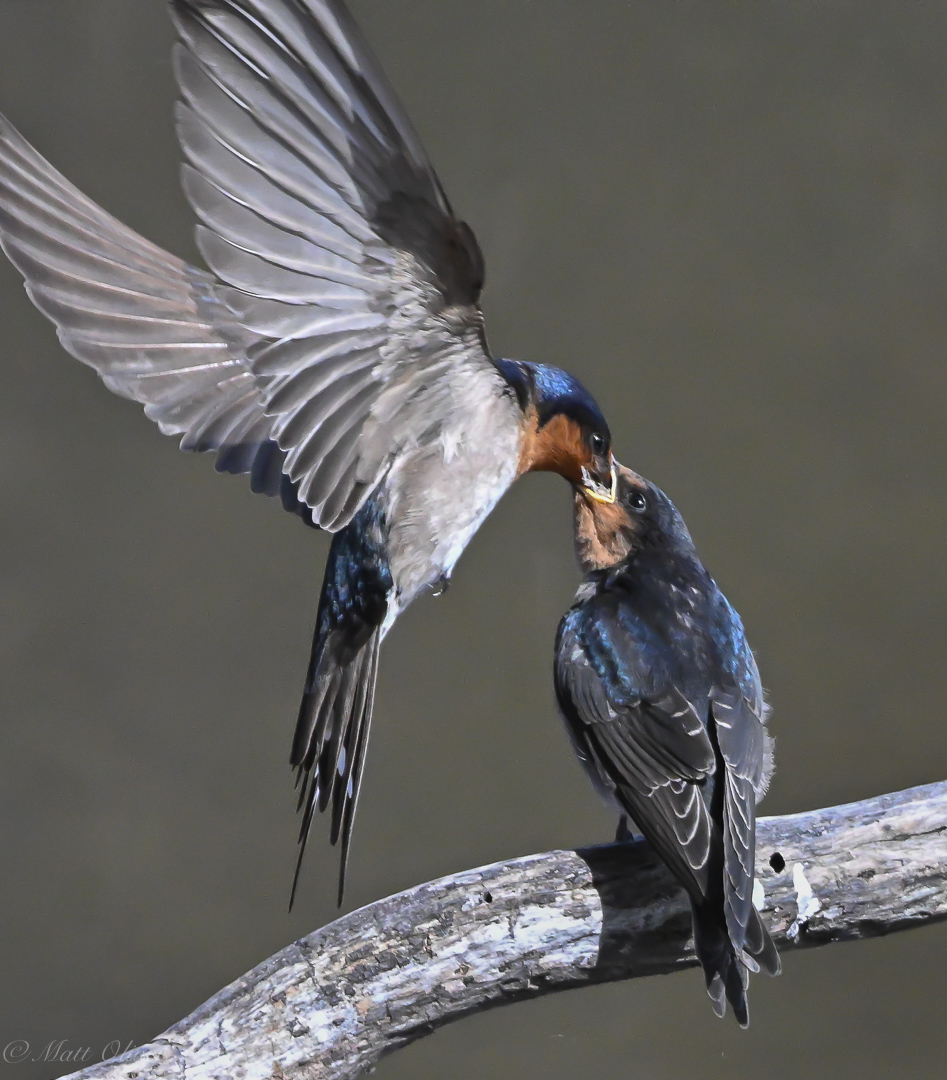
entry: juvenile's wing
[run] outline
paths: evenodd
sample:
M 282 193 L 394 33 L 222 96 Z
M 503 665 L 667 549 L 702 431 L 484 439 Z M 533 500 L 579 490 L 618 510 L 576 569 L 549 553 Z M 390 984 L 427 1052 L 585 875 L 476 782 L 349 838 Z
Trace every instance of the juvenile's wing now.
M 250 350 L 250 362 L 285 460 L 283 465 L 318 524 L 334 531 L 349 522 L 400 451 L 414 441 L 433 437 L 446 414 L 463 405 L 451 399 L 446 377 L 460 364 L 490 371 L 503 384 L 487 355 L 478 303 L 483 277 L 482 257 L 471 231 L 454 216 L 415 133 L 342 3 L 335 0 L 173 0 L 172 7 L 181 42 L 176 51 L 176 71 L 183 98 L 178 111 L 178 132 L 189 164 L 184 169 L 184 189 L 203 223 L 197 235 L 204 258 L 224 283 L 217 293 L 239 322 L 262 339 Z
M 765 735 L 762 694 L 750 700 L 739 690 L 717 689 L 713 692 L 712 713 L 724 768 L 723 830 L 725 877 L 724 901 L 729 935 L 737 950 L 744 948 L 747 938 L 747 929 L 753 914 L 752 895 L 754 879 L 756 806 L 756 792 L 760 787 L 764 767 Z
M 254 490 L 283 494 L 294 504 L 293 493 L 283 484 L 279 450 L 270 439 L 272 420 L 265 415 L 262 396 L 244 355 L 257 336 L 244 330 L 214 294 L 212 276 L 187 264 L 141 237 L 87 198 L 48 163 L 4 117 L 0 116 L 0 244 L 24 277 L 27 291 L 36 306 L 57 326 L 60 341 L 73 356 L 94 368 L 111 391 L 140 403 L 165 434 L 179 435 L 184 450 L 218 450 L 218 469 L 250 473 Z
M 699 785 L 714 773 L 714 749 L 695 706 L 674 686 L 656 686 L 635 645 L 636 634 L 628 622 L 632 617 L 606 596 L 570 611 L 560 625 L 556 654 L 555 680 L 558 701 L 579 754 L 600 787 L 610 789 L 677 877 L 697 900 L 706 894 L 714 827 Z

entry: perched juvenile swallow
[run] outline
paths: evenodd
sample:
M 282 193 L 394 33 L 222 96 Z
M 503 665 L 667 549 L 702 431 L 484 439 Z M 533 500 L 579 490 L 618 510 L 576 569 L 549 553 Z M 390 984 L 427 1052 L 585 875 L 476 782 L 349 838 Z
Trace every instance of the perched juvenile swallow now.
M 63 347 L 96 370 L 111 390 L 134 401 L 186 450 L 215 452 L 218 471 L 249 475 L 252 490 L 275 496 L 308 524 L 334 532 L 291 760 L 301 783 L 300 863 L 315 811 L 332 807 L 331 842 L 342 840 L 339 900 L 365 756 L 381 641 L 402 611 L 423 591 L 445 584 L 458 558 L 495 503 L 521 473 L 555 471 L 594 501 L 615 498 L 609 429 L 596 403 L 573 376 L 553 367 L 492 358 L 478 305 L 484 277 L 483 258 L 471 229 L 455 216 L 414 130 L 340 0 L 171 0 L 178 35 L 174 64 L 182 97 L 176 117 L 184 154 L 183 187 L 200 220 L 196 238 L 211 273 L 190 266 L 128 229 L 83 195 L 0 117 L 0 240 L 37 307 L 56 324 Z
M 632 819 L 688 893 L 692 907 L 695 945 L 715 1012 L 723 1017 L 728 1000 L 742 1027 L 748 1023 L 746 992 L 749 971 L 780 972 L 779 956 L 753 902 L 756 803 L 765 793 L 773 768 L 773 742 L 765 727 L 767 714 L 757 666 L 745 638 L 742 623 L 700 561 L 681 516 L 663 492 L 629 470 L 618 467 L 617 500 L 609 506 L 576 495 L 576 543 L 586 576 L 558 629 L 555 669 L 557 698 L 576 752 L 597 790 L 620 812 Z

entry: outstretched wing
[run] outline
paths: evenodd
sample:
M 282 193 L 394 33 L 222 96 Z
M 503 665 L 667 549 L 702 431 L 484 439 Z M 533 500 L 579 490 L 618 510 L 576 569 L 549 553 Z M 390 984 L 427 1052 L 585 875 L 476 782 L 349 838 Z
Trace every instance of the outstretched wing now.
M 455 218 L 414 132 L 341 3 L 316 0 L 175 0 L 173 8 L 181 39 L 176 64 L 184 100 L 179 109 L 179 134 L 189 162 L 184 171 L 185 189 L 200 218 L 199 243 L 214 275 L 189 266 L 123 226 L 65 180 L 6 121 L 0 118 L 0 243 L 23 274 L 32 300 L 56 325 L 65 348 L 98 372 L 112 391 L 140 402 L 165 433 L 181 435 L 185 450 L 216 450 L 218 470 L 250 473 L 252 489 L 278 495 L 306 520 L 335 531 L 347 523 L 406 445 L 435 437 L 443 416 L 465 405 L 452 399 L 448 378 L 461 365 L 492 372 L 503 385 L 486 352 L 478 300 L 483 278 L 482 258 L 471 231 Z
M 192 267 L 145 240 L 90 201 L 39 155 L 5 118 L 0 115 L 0 244 L 23 275 L 30 298 L 55 324 L 65 349 L 95 369 L 113 392 L 140 402 L 166 434 L 181 435 L 184 449 L 203 450 L 266 442 L 270 425 L 255 378 L 244 362 L 245 349 L 255 338 L 240 327 L 214 295 L 211 276 Z
M 714 827 L 700 785 L 715 772 L 715 754 L 706 728 L 693 704 L 674 686 L 656 687 L 633 645 L 635 636 L 621 627 L 622 612 L 605 600 L 571 610 L 560 625 L 555 674 L 557 697 L 578 753 L 597 786 L 613 792 L 620 805 L 629 813 L 678 879 L 696 899 L 707 893 Z
M 454 216 L 417 137 L 342 3 L 335 0 L 173 0 L 172 7 L 181 42 L 176 52 L 176 70 L 183 97 L 178 113 L 178 132 L 189 164 L 184 169 L 184 189 L 203 223 L 197 237 L 205 259 L 223 283 L 216 293 L 240 323 L 260 338 L 248 358 L 289 474 L 318 524 L 334 531 L 349 521 L 404 446 L 436 434 L 446 378 L 458 364 L 490 367 L 477 303 L 483 280 L 482 256 L 470 230 Z

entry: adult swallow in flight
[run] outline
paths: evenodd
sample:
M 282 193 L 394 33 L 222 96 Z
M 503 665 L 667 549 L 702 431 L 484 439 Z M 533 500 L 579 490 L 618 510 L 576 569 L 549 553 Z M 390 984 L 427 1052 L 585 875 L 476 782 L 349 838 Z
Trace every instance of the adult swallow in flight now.
M 479 302 L 484 273 L 482 254 L 470 228 L 456 217 L 410 123 L 341 0 L 171 0 L 178 35 L 174 64 L 182 97 L 177 113 L 185 191 L 199 218 L 197 241 L 211 273 L 192 267 L 140 237 L 80 193 L 0 118 L 0 244 L 24 276 L 31 300 L 55 323 L 64 348 L 96 370 L 111 390 L 134 401 L 186 450 L 215 452 L 218 471 L 249 475 L 252 490 L 275 496 L 308 524 L 334 533 L 317 616 L 312 654 L 291 757 L 301 789 L 300 862 L 316 809 L 332 808 L 331 841 L 342 840 L 339 902 L 371 718 L 380 643 L 399 615 L 421 592 L 445 584 L 460 554 L 499 498 L 520 474 L 540 469 L 558 472 L 594 501 L 615 498 L 609 430 L 596 403 L 572 375 L 544 365 L 494 359 L 487 345 Z
M 557 698 L 578 757 L 599 792 L 625 817 L 630 816 L 690 896 L 695 945 L 715 1012 L 723 1017 L 728 1000 L 741 1026 L 748 1024 L 746 993 L 749 970 L 778 974 L 779 956 L 753 902 L 756 803 L 764 795 L 772 772 L 773 742 L 766 729 L 767 712 L 756 663 L 745 638 L 742 623 L 700 561 L 681 516 L 664 493 L 628 469 L 617 468 L 617 500 L 609 506 L 576 495 L 576 540 L 579 557 L 587 574 L 558 630 L 555 669 Z

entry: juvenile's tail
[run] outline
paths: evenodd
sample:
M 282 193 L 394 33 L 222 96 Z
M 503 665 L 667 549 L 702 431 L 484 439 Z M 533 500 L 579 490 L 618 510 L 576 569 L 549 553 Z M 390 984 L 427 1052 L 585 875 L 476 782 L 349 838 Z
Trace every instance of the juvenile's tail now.
M 332 804 L 330 840 L 333 845 L 342 840 L 337 903 L 342 902 L 348 853 L 370 727 L 378 664 L 378 654 L 392 586 L 385 550 L 384 522 L 374 500 L 369 500 L 347 527 L 335 535 L 330 550 L 315 629 L 311 657 L 290 760 L 297 771 L 297 785 L 301 784 L 298 808 L 304 812 L 299 835 L 299 851 L 289 905 L 292 909 L 305 849 L 316 811 L 323 812 Z
M 724 1017 L 728 1001 L 742 1028 L 748 1027 L 747 983 L 749 971 L 777 975 L 780 971 L 779 956 L 774 944 L 756 909 L 752 909 L 747 926 L 744 948 L 738 953 L 731 940 L 721 905 L 706 902 L 692 905 L 696 953 L 703 969 L 708 993 L 717 1017 Z

